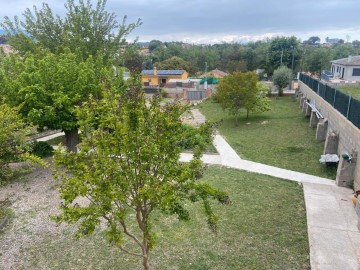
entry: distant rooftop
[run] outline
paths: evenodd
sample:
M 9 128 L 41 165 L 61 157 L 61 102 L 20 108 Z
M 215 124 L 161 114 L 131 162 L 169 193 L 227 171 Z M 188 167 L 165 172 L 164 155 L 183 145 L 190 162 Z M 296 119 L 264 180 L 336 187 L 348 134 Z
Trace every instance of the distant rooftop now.
M 164 76 L 181 75 L 186 71 L 184 70 L 157 70 L 157 75 Z M 144 75 L 154 75 L 154 70 L 142 70 L 141 74 L 142 73 Z
M 217 69 L 213 69 L 215 70 L 212 70 L 208 72 L 201 75 L 200 77 L 208 77 L 216 74 L 223 77 L 228 75 L 227 73 Z
M 350 56 L 346 58 L 339 59 L 331 61 L 332 63 L 347 66 L 360 66 L 360 55 L 356 56 Z
M 4 54 L 8 55 L 12 53 L 13 53 L 13 51 L 11 47 L 9 46 L 11 45 L 5 44 L 0 44 L 0 48 L 3 50 Z

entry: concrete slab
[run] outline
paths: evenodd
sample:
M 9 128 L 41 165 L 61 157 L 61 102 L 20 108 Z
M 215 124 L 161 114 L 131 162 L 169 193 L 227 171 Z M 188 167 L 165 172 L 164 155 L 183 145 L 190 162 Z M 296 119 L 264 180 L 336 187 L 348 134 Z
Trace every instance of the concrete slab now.
M 339 230 L 333 229 L 322 228 L 314 227 L 309 233 L 310 255 L 311 269 L 316 270 L 321 270 L 325 269 L 334 270 L 346 270 L 350 269 L 357 270 L 359 269 L 359 263 L 357 259 L 357 256 L 352 246 L 352 243 L 347 232 Z
M 360 243 L 360 234 L 357 228 L 357 217 L 351 199 L 353 195 L 351 189 L 344 188 L 340 187 L 309 183 L 304 183 L 304 194 L 306 207 L 308 231 L 310 250 L 310 259 L 312 269 L 327 269 L 331 270 L 360 269 L 360 262 L 359 264 L 360 253 L 357 249 L 356 243 Z
M 348 224 L 334 196 L 312 195 L 306 194 L 305 187 L 304 185 L 305 201 L 306 205 L 307 219 L 308 227 L 311 226 L 326 228 L 336 229 L 341 230 L 348 230 Z
M 351 242 L 353 249 L 354 250 L 360 266 L 360 247 L 359 249 L 360 241 L 360 232 L 358 231 L 356 232 L 348 232 L 349 238 Z
M 204 154 L 201 159 L 204 162 L 202 163 L 209 164 L 220 165 L 222 164 L 221 160 L 221 156 L 217 154 Z M 188 162 L 193 158 L 193 154 L 191 153 L 181 153 L 180 157 L 180 161 L 184 162 Z

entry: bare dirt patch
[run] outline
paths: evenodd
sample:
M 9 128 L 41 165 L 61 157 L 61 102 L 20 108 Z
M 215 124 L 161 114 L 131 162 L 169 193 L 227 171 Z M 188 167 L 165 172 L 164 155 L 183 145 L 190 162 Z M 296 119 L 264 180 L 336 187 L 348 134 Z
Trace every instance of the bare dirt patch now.
M 8 225 L 0 235 L 0 248 L 1 252 L 0 257 L 2 269 L 28 269 L 31 267 L 27 267 L 23 264 L 30 255 L 25 251 L 23 247 L 36 245 L 36 241 L 42 241 L 43 235 L 59 235 L 61 231 L 55 223 L 49 219 L 49 216 L 57 213 L 57 208 L 60 203 L 58 192 L 56 187 L 56 183 L 53 179 L 53 174 L 49 168 L 36 167 L 31 173 L 24 175 L 12 183 L 0 189 L 0 201 L 8 201 L 8 206 L 13 212 L 13 217 Z

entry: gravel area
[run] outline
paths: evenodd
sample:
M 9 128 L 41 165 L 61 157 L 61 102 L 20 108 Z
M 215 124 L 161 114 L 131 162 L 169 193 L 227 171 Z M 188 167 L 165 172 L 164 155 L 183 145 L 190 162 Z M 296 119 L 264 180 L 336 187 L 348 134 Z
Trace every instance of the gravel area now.
M 187 124 L 194 125 L 194 126 L 198 126 L 205 122 L 206 119 L 204 115 L 197 109 L 192 109 L 191 111 L 187 113 L 182 117 L 182 121 Z
M 6 201 L 8 206 L 13 212 L 14 215 L 10 222 L 0 234 L 0 269 L 8 270 L 13 269 L 33 269 L 31 265 L 27 265 L 27 258 L 32 255 L 28 248 L 36 245 L 37 241 L 42 241 L 44 235 L 52 235 L 60 238 L 65 225 L 58 226 L 48 217 L 57 213 L 60 202 L 56 185 L 50 168 L 36 167 L 33 171 L 22 176 L 12 183 L 0 188 L 0 201 Z

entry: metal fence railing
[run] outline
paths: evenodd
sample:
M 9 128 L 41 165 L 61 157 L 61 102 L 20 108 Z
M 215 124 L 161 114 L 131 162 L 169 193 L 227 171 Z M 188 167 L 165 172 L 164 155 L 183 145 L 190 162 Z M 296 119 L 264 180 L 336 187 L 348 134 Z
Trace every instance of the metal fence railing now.
M 344 93 L 328 85 L 327 85 L 316 79 L 314 79 L 309 76 L 304 74 L 300 74 L 300 80 L 304 83 L 337 110 L 343 115 L 357 127 L 360 128 L 360 101 L 352 98 L 352 96 Z

